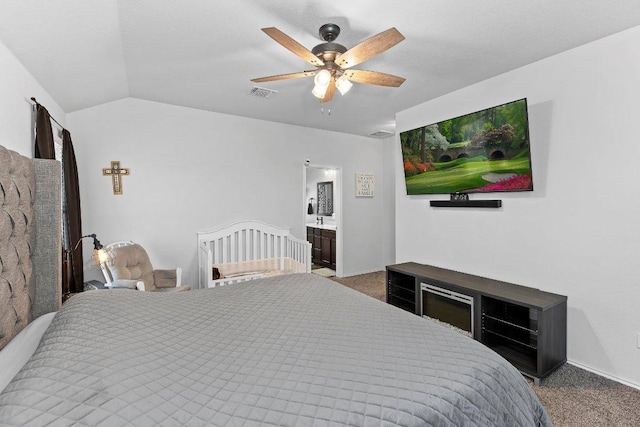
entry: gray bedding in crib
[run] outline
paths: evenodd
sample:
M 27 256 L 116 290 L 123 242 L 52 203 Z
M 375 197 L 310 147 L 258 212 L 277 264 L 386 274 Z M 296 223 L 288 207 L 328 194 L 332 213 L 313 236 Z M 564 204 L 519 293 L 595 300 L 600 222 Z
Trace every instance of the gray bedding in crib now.
M 134 425 L 138 426 L 209 425 L 238 425 L 465 426 L 528 426 L 551 425 L 543 407 L 520 373 L 497 354 L 475 341 L 439 325 L 312 274 L 293 274 L 211 289 L 169 294 L 119 290 L 96 290 L 72 297 L 61 309 L 30 360 L 0 396 L 0 425 Z

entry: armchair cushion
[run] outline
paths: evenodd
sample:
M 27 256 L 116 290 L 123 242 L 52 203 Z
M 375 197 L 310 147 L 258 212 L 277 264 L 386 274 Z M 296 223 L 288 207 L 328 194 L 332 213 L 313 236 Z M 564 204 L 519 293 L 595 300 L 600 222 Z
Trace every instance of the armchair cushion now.
M 170 270 L 154 270 L 153 275 L 155 287 L 159 289 L 164 288 L 175 288 L 177 284 L 177 272 L 175 268 Z
M 138 243 L 126 246 L 118 247 L 113 250 L 115 258 L 109 263 L 109 269 L 114 281 L 119 279 L 140 281 L 144 282 L 144 289 L 147 291 L 155 291 L 156 289 L 154 282 L 153 271 L 152 265 L 146 251 Z

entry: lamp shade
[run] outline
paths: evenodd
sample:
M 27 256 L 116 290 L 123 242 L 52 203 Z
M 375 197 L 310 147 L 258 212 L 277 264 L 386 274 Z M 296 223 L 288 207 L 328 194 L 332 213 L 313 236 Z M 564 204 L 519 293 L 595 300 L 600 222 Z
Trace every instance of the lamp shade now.
M 336 87 L 341 94 L 341 95 L 345 95 L 351 88 L 354 85 L 343 75 L 337 79 L 336 82 Z
M 318 98 L 324 98 L 328 88 L 328 84 L 324 85 L 322 85 L 316 84 L 312 90 L 312 94 Z
M 107 262 L 111 260 L 111 256 L 108 251 L 103 248 L 98 249 L 94 249 L 92 256 L 92 261 L 94 265 L 100 265 Z
M 315 77 L 314 80 L 315 85 L 317 85 L 328 86 L 331 80 L 331 74 L 328 70 L 324 69 L 318 72 Z
M 83 238 L 92 238 L 93 240 L 94 249 L 92 255 L 92 263 L 97 266 L 98 266 L 112 259 L 111 255 L 103 246 L 97 238 L 95 234 L 90 234 L 81 237 L 76 243 L 73 248 L 67 252 L 72 252 L 76 250 Z

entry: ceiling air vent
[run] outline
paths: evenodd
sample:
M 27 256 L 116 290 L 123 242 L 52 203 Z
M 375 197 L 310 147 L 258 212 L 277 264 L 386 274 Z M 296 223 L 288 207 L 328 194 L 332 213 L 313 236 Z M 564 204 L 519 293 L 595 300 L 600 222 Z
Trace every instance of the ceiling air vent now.
M 269 98 L 273 96 L 273 95 L 277 93 L 277 91 L 265 88 L 259 87 L 258 88 L 257 86 L 252 88 L 250 92 L 248 94 L 252 96 L 263 98 Z
M 384 138 L 390 136 L 394 134 L 394 132 L 385 130 L 379 130 L 367 135 L 374 138 Z

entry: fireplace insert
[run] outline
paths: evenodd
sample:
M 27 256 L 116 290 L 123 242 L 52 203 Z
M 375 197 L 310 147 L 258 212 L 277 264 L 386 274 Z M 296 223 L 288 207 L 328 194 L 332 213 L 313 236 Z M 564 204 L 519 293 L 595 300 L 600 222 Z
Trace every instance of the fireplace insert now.
M 422 316 L 424 316 L 447 324 L 471 337 L 474 337 L 474 300 L 472 296 L 466 295 L 426 283 L 421 283 L 421 302 Z

